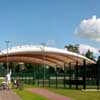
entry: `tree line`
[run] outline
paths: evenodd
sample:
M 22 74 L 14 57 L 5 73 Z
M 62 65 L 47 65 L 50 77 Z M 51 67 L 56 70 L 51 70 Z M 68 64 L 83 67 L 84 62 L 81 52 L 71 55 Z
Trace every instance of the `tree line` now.
M 72 44 L 68 44 L 70 45 L 65 45 L 65 47 L 63 47 L 69 51 L 80 54 L 79 48 L 79 44 L 73 44 L 75 45 Z M 89 50 L 84 54 L 81 54 L 84 56 L 90 59 L 95 61 L 95 57 L 93 52 Z

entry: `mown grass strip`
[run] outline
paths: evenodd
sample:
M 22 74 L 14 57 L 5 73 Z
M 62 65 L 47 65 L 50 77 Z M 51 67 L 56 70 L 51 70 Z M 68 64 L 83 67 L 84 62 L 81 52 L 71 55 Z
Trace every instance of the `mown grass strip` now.
M 48 88 L 49 90 L 62 95 L 66 96 L 70 98 L 72 98 L 72 100 L 100 100 L 100 92 L 96 91 L 92 92 L 94 91 L 84 91 L 84 92 L 80 90 L 68 89 L 58 89 L 52 88 Z
M 16 93 L 17 94 L 20 96 L 21 100 L 48 100 L 48 99 L 44 97 L 37 94 L 32 93 L 28 91 L 25 89 L 24 90 L 14 89 L 14 90 Z

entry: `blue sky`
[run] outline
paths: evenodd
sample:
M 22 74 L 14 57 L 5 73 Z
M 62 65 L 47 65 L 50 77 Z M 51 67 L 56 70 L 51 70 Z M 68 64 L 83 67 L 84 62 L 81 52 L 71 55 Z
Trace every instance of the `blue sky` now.
M 94 15 L 97 15 L 95 16 L 100 17 L 100 5 L 99 7 L 100 1 L 98 0 L 0 0 L 0 47 L 3 48 L 5 44 L 4 41 L 6 40 L 10 40 L 11 42 L 12 40 L 13 46 L 15 42 L 28 43 L 39 44 L 43 42 L 47 43 L 48 41 L 53 40 L 55 41 L 55 46 L 61 48 L 63 48 L 65 44 L 72 43 L 88 44 L 93 46 L 95 47 L 99 47 L 100 45 L 100 43 L 99 42 L 95 42 L 90 40 L 77 37 L 74 33 L 75 29 L 80 22 L 82 20 L 86 18 L 90 18 Z

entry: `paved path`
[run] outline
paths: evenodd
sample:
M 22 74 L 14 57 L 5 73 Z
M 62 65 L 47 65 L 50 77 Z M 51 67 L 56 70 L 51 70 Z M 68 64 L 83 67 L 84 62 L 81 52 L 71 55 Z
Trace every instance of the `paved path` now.
M 0 90 L 0 100 L 22 100 L 19 98 L 20 97 L 16 95 L 13 91 L 9 90 L 10 91 L 6 90 Z
M 31 89 L 27 89 L 30 91 L 34 93 L 39 94 L 49 99 L 50 100 L 72 100 L 62 95 L 55 93 L 43 88 L 33 88 Z

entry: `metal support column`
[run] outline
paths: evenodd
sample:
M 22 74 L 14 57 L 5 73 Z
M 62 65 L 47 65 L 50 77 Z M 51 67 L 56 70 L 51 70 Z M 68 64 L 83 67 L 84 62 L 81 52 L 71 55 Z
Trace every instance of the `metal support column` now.
M 6 59 L 7 71 L 7 75 L 9 73 L 10 69 L 9 69 L 8 56 L 9 45 L 10 41 L 6 40 L 8 41 L 5 41 L 7 48 Z

